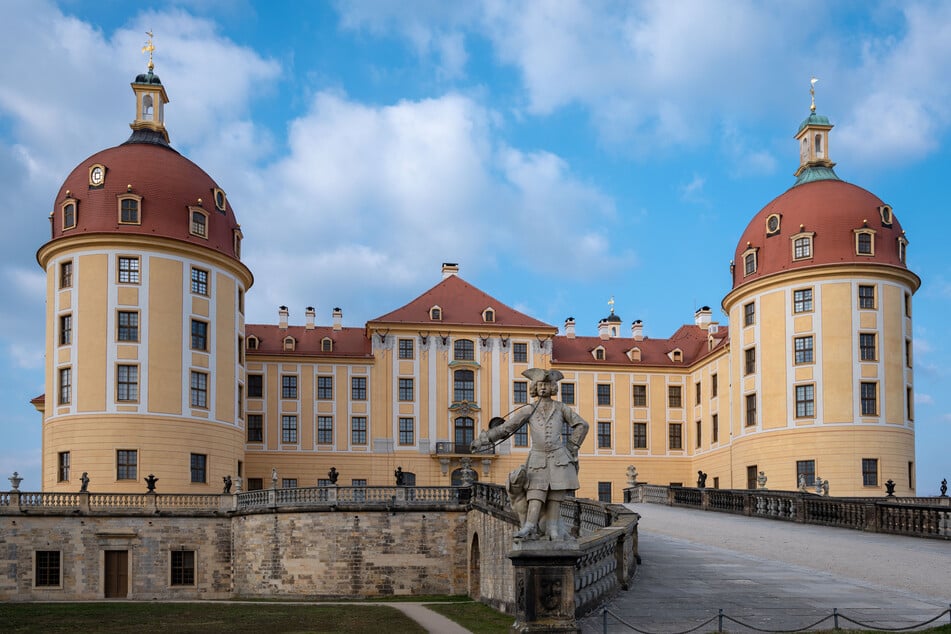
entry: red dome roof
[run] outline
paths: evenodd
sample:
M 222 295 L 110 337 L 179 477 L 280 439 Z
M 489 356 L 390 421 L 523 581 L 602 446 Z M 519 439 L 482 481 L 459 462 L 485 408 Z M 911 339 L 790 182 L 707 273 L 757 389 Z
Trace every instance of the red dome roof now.
M 225 196 L 223 213 L 215 205 L 216 184 L 206 172 L 173 149 L 163 144 L 144 142 L 128 142 L 99 152 L 80 163 L 68 176 L 58 192 L 54 206 L 54 220 L 52 224 L 52 239 L 95 233 L 131 234 L 167 237 L 209 248 L 236 259 L 234 231 L 239 225 Z M 127 193 L 141 196 L 140 217 L 141 224 L 119 224 L 118 196 Z M 207 215 L 206 238 L 191 234 L 189 206 L 198 207 L 200 198 Z M 62 204 L 69 197 L 78 201 L 75 227 L 63 230 Z M 90 185 L 90 168 L 97 164 L 105 167 L 104 183 L 98 187 Z
M 901 225 L 889 208 L 884 219 L 880 210 L 885 204 L 878 197 L 864 189 L 843 181 L 830 179 L 810 182 L 791 188 L 764 207 L 751 221 L 737 244 L 734 258 L 733 288 L 769 275 L 800 268 L 843 263 L 890 265 L 907 269 L 899 255 L 899 237 L 903 236 Z M 812 257 L 794 260 L 792 236 L 801 233 L 813 233 Z M 858 255 L 856 251 L 856 229 L 874 229 L 874 255 Z M 745 276 L 744 254 L 750 249 L 756 249 L 756 271 Z M 766 223 L 774 214 L 779 216 L 779 230 L 770 233 Z

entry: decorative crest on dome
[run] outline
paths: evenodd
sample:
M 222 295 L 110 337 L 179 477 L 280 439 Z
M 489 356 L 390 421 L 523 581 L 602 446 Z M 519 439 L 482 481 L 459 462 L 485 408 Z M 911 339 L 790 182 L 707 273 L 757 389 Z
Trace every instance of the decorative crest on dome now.
M 153 42 L 153 34 L 151 30 L 146 32 L 148 39 L 145 46 L 143 46 L 142 51 L 143 53 L 148 52 L 149 56 L 148 69 L 150 72 L 154 70 L 153 55 L 155 48 Z
M 812 113 L 816 113 L 815 94 L 815 84 L 819 81 L 817 77 L 812 77 L 810 81 L 810 86 L 811 104 L 810 109 Z
M 819 80 L 814 76 L 810 80 L 810 92 L 811 100 L 809 116 L 802 122 L 795 137 L 799 143 L 800 151 L 800 165 L 795 174 L 797 179 L 793 187 L 810 182 L 821 180 L 840 180 L 833 170 L 835 163 L 830 159 L 829 148 L 829 137 L 833 126 L 827 117 L 816 113 L 815 94 L 815 85 Z

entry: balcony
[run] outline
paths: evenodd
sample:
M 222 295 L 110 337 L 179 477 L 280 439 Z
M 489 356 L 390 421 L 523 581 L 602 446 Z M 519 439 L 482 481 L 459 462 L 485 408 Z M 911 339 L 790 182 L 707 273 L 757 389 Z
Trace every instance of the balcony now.
M 470 443 L 436 442 L 435 455 L 491 455 L 495 453 L 495 446 L 490 449 L 478 452 L 473 452 L 470 447 Z

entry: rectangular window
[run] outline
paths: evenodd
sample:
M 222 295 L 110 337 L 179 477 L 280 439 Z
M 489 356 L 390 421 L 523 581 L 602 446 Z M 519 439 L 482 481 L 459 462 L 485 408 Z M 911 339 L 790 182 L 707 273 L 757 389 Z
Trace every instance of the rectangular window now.
M 861 414 L 867 416 L 874 416 L 878 414 L 877 403 L 877 383 L 873 382 L 862 382 L 860 386 L 861 398 Z
M 711 398 L 716 398 L 718 395 L 718 375 L 715 373 L 711 375 Z
M 794 313 L 811 312 L 813 309 L 813 294 L 812 289 L 800 289 L 793 292 L 794 306 Z
M 331 416 L 317 416 L 317 444 L 333 444 L 333 420 Z
M 757 424 L 756 407 L 756 394 L 750 394 L 745 396 L 746 426 L 754 426 Z
M 398 355 L 400 359 L 414 359 L 414 341 L 411 339 L 398 339 Z
M 612 483 L 600 481 L 598 484 L 598 498 L 599 502 L 606 503 L 612 503 Z
M 120 257 L 118 259 L 118 283 L 127 283 L 138 284 L 140 281 L 140 261 L 138 257 Z
M 909 386 L 910 387 L 906 387 L 906 413 L 907 419 L 911 421 L 914 420 L 914 407 L 913 388 Z
M 513 381 L 513 399 L 515 404 L 528 403 L 528 385 L 526 381 Z
M 207 237 L 207 217 L 203 213 L 196 211 L 191 211 L 191 234 L 202 237 Z
M 139 341 L 139 314 L 135 311 L 118 311 L 117 318 L 117 341 L 135 342 Z
M 912 315 L 912 298 L 910 293 L 904 293 L 904 313 L 906 317 L 910 318 Z
M 297 375 L 282 375 L 282 399 L 294 399 L 298 398 L 298 379 Z
M 333 396 L 333 380 L 332 376 L 317 376 L 317 400 L 332 400 Z
M 207 296 L 208 294 L 208 271 L 196 268 L 191 268 L 191 292 L 197 294 Z
M 473 341 L 465 339 L 461 339 L 454 342 L 454 360 L 461 361 L 473 361 L 475 358 Z
M 523 363 L 527 362 L 527 343 L 513 343 L 513 361 L 517 363 Z
M 755 346 L 744 350 L 744 374 L 748 375 L 755 373 L 756 361 Z
M 192 483 L 205 483 L 207 480 L 207 455 L 203 454 L 198 454 L 192 453 L 190 457 L 190 474 Z
M 237 389 L 238 389 L 237 400 L 237 411 L 238 417 L 243 419 L 244 415 L 244 404 L 245 400 L 244 395 L 244 386 L 238 384 Z
M 718 414 L 713 414 L 711 420 L 712 442 L 718 442 Z
M 699 405 L 702 397 L 701 382 L 695 382 L 695 404 Z
M 635 449 L 647 449 L 647 423 L 633 423 L 633 441 Z
M 800 418 L 807 417 L 815 417 L 815 404 L 814 385 L 809 385 L 798 385 L 795 387 L 796 403 L 796 416 Z
M 61 564 L 59 551 L 36 551 L 35 556 L 35 562 L 34 583 L 35 587 L 57 587 L 61 586 Z
M 139 201 L 132 198 L 123 198 L 120 202 L 120 223 L 125 224 L 139 224 Z
M 71 378 L 71 368 L 68 367 L 59 369 L 59 396 L 58 403 L 61 405 L 67 405 L 71 403 L 71 395 L 72 391 Z
M 647 407 L 647 386 L 643 384 L 636 384 L 632 386 L 632 405 L 635 407 Z
M 356 445 L 367 445 L 367 417 L 363 416 L 355 416 L 351 418 L 351 444 Z
M 365 501 L 366 497 L 366 492 L 365 488 L 367 485 L 367 480 L 362 478 L 360 479 L 351 479 L 351 486 L 354 488 L 353 493 L 353 500 L 359 502 Z
M 668 408 L 682 408 L 682 387 L 678 385 L 670 385 L 668 388 Z
M 411 445 L 415 444 L 415 422 L 413 418 L 409 417 L 401 417 L 398 422 L 399 426 L 399 445 Z
M 744 258 L 744 272 L 747 276 L 755 273 L 756 269 L 756 253 L 748 253 Z
M 911 368 L 913 367 L 913 363 L 912 359 L 913 351 L 912 341 L 909 339 L 905 339 L 904 351 L 905 361 L 906 367 Z
M 70 452 L 58 452 L 58 482 L 68 482 L 70 479 Z
M 794 240 L 794 260 L 809 258 L 812 256 L 811 249 L 811 237 L 801 237 Z
M 860 360 L 865 361 L 874 361 L 877 359 L 876 340 L 876 333 L 859 333 Z
M 860 309 L 875 309 L 875 287 L 871 285 L 859 285 L 858 290 L 858 301 Z
M 868 233 L 859 233 L 857 236 L 857 253 L 864 255 L 873 255 L 872 238 L 872 234 Z
M 367 399 L 367 377 L 351 377 L 351 400 L 356 401 L 363 401 Z
M 137 480 L 137 450 L 117 450 L 116 454 L 117 474 L 117 480 Z
M 752 302 L 745 304 L 743 308 L 744 312 L 744 326 L 752 326 L 755 322 L 755 304 Z
M 399 386 L 399 397 L 401 401 L 412 401 L 416 396 L 416 391 L 413 379 L 400 379 Z
M 201 351 L 207 351 L 208 324 L 202 321 L 193 319 L 191 322 L 191 349 Z
M 611 428 L 611 422 L 598 422 L 597 433 L 598 448 L 608 449 L 612 447 Z
M 702 440 L 702 421 L 698 420 L 695 424 L 696 436 L 695 444 L 696 448 L 701 448 Z
M 514 433 L 513 438 L 514 446 L 519 447 L 527 447 L 529 443 L 528 425 L 523 425 Z
M 473 370 L 456 370 L 453 372 L 454 380 L 454 401 L 459 402 L 469 402 L 474 401 L 474 383 L 475 376 Z
M 805 364 L 814 362 L 814 341 L 813 336 L 794 337 L 794 356 L 796 364 Z
M 298 442 L 298 419 L 296 415 L 282 415 L 282 443 L 287 443 L 292 444 Z
M 575 404 L 575 383 L 561 383 L 560 387 L 561 399 L 563 403 L 571 405 Z
M 71 344 L 72 338 L 72 317 L 70 313 L 65 315 L 61 315 L 59 321 L 59 345 L 67 345 Z
M 669 426 L 669 449 L 674 449 L 678 450 L 683 448 L 682 433 L 682 424 L 678 423 L 671 423 Z
M 247 483 L 247 491 L 258 490 L 263 490 L 263 478 L 248 478 Z
M 282 478 L 282 488 L 287 489 L 298 488 L 298 478 Z
M 816 471 L 815 460 L 801 460 L 796 462 L 797 475 L 796 479 L 797 483 L 803 483 L 807 486 L 814 486 L 815 482 Z
M 600 406 L 607 406 L 611 405 L 611 384 L 597 384 L 597 404 Z
M 195 585 L 195 551 L 174 550 L 171 551 L 170 574 L 170 581 L 172 586 L 191 586 Z
M 76 223 L 76 204 L 72 202 L 66 204 L 62 207 L 63 223 L 63 230 L 75 227 Z
M 249 414 L 247 417 L 247 438 L 248 442 L 263 442 L 263 415 L 259 414 Z
M 60 271 L 59 288 L 68 288 L 72 286 L 73 272 L 73 265 L 72 261 L 68 261 L 60 263 Z
M 207 373 L 191 371 L 190 390 L 190 404 L 194 407 L 207 407 L 207 381 L 208 377 Z
M 247 384 L 248 398 L 262 398 L 263 394 L 263 375 L 259 374 L 249 374 L 247 377 Z
M 116 369 L 117 384 L 116 397 L 117 401 L 138 401 L 138 366 L 134 365 L 118 365 Z
M 878 459 L 874 458 L 862 458 L 862 468 L 863 486 L 878 486 Z

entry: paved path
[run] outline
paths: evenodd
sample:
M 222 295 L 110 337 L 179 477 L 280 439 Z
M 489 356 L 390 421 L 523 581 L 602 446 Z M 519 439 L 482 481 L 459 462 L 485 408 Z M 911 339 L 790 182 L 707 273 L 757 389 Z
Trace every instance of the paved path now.
M 688 630 L 717 615 L 717 610 L 755 627 L 771 631 L 804 628 L 838 609 L 839 613 L 878 627 L 903 627 L 933 618 L 948 608 L 951 601 L 951 541 L 894 536 L 647 504 L 627 505 L 640 514 L 639 547 L 642 563 L 630 589 L 608 604 L 608 610 L 642 631 L 668 633 Z M 583 633 L 602 632 L 601 616 L 591 616 L 582 622 Z M 609 617 L 609 632 L 633 631 Z M 727 621 L 723 628 L 731 633 L 752 631 Z M 716 619 L 699 632 L 717 631 Z M 818 627 L 832 630 L 831 619 Z M 856 627 L 840 619 L 842 628 Z M 938 623 L 949 623 L 947 614 Z

